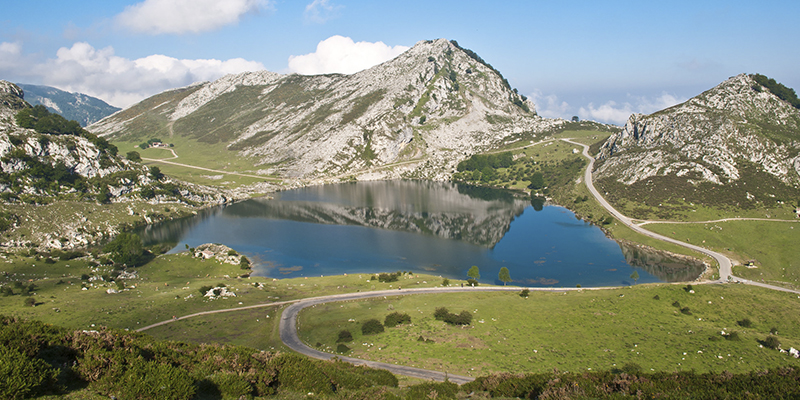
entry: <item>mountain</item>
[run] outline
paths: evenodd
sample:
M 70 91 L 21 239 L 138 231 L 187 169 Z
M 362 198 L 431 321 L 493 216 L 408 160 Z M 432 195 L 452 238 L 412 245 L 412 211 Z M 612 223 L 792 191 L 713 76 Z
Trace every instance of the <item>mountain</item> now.
M 198 202 L 222 203 L 227 199 L 203 188 L 188 186 L 165 177 L 157 170 L 150 169 L 135 161 L 134 154 L 119 155 L 117 148 L 106 140 L 85 130 L 76 122 L 51 113 L 42 104 L 33 107 L 22 99 L 24 93 L 21 88 L 7 81 L 0 81 L 0 204 L 48 204 L 56 201 L 121 202 L 129 203 L 133 200 L 144 200 L 152 204 L 162 202 L 194 204 Z M 29 234 L 15 235 L 1 245 L 8 247 L 22 247 L 37 243 L 45 247 L 68 248 L 95 243 L 114 231 L 86 232 L 84 220 L 80 226 L 59 226 L 60 235 L 56 236 L 37 226 Z M 0 226 L 5 230 L 16 224 L 17 217 L 6 212 L 12 208 L 3 207 L 0 217 Z
M 683 103 L 649 115 L 633 114 L 619 133 L 612 135 L 600 149 L 595 177 L 612 199 L 643 199 L 649 206 L 695 202 L 708 205 L 748 208 L 759 206 L 773 206 L 796 200 L 800 195 L 800 111 L 783 97 L 781 87 L 794 95 L 793 91 L 782 86 L 764 85 L 760 75 L 740 74 Z
M 32 105 L 44 105 L 49 111 L 60 114 L 68 120 L 74 120 L 84 127 L 93 123 L 122 109 L 110 105 L 100 99 L 79 93 L 71 93 L 53 87 L 27 84 L 17 84 L 25 93 L 24 99 Z
M 458 161 L 471 154 L 558 127 L 567 121 L 543 119 L 536 114 L 533 103 L 517 93 L 497 71 L 473 52 L 462 48 L 455 42 L 440 39 L 420 42 L 395 59 L 351 75 L 332 74 L 311 76 L 285 75 L 264 71 L 229 75 L 215 81 L 161 93 L 91 125 L 90 131 L 114 141 L 138 142 L 153 137 L 177 137 L 220 147 L 220 158 L 241 157 L 253 160 L 253 172 L 284 177 L 334 179 L 356 174 L 376 178 L 386 177 L 449 178 Z M 376 168 L 397 163 L 393 168 Z

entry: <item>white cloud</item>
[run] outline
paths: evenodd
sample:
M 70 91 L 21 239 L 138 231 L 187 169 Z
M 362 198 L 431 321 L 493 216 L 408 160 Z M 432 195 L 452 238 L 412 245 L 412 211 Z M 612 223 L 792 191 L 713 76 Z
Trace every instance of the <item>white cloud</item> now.
M 128 7 L 116 17 L 117 22 L 133 31 L 150 34 L 170 34 L 197 33 L 215 30 L 224 26 L 238 23 L 242 16 L 251 13 L 256 13 L 261 10 L 271 8 L 270 0 L 146 0 L 140 3 Z
M 626 102 L 619 104 L 613 100 L 596 107 L 590 102 L 586 107 L 579 108 L 578 115 L 583 119 L 590 119 L 602 122 L 620 125 L 625 124 L 630 115 L 634 113 L 649 114 L 675 105 L 683 102 L 687 100 L 686 98 L 679 98 L 670 94 L 664 93 L 660 96 L 655 98 L 628 96 L 634 103 Z
M 535 105 L 537 114 L 543 117 L 550 118 L 563 118 L 567 119 L 571 117 L 570 113 L 572 108 L 567 102 L 559 99 L 557 95 L 545 95 L 539 90 L 537 90 L 529 96 Z
M 373 43 L 369 42 L 355 42 L 350 38 L 337 35 L 321 41 L 317 46 L 316 52 L 298 56 L 290 56 L 288 62 L 289 70 L 300 74 L 309 75 L 329 73 L 339 73 L 350 74 L 360 71 L 389 60 L 409 49 L 409 47 L 399 45 L 392 47 L 380 42 Z
M 16 46 L 5 43 L 0 44 L 0 76 L 10 76 L 24 83 L 37 83 L 57 87 L 63 90 L 83 93 L 100 98 L 114 106 L 125 107 L 143 99 L 166 90 L 184 86 L 200 81 L 213 80 L 227 74 L 265 69 L 261 63 L 246 60 L 239 58 L 227 60 L 203 59 L 183 60 L 161 55 L 153 55 L 133 60 L 116 56 L 112 47 L 97 49 L 85 42 L 78 42 L 69 48 L 63 47 L 57 51 L 56 58 L 43 61 L 26 63 L 23 71 L 20 65 L 31 60 Z M 5 58 L 10 55 L 16 58 Z
M 329 2 L 328 0 L 315 0 L 306 6 L 304 13 L 305 22 L 318 23 L 324 23 L 331 19 L 339 17 L 339 11 L 344 7 Z

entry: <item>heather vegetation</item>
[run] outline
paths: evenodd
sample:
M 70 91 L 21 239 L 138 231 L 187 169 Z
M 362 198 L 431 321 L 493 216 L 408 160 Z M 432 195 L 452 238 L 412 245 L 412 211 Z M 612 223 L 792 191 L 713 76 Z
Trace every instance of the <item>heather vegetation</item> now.
M 398 383 L 397 378 L 387 371 L 374 370 L 345 363 L 313 361 L 299 355 L 260 351 L 250 348 L 236 346 L 191 344 L 179 342 L 158 341 L 147 335 L 102 328 L 95 330 L 71 330 L 37 322 L 0 315 L 0 393 L 0 397 L 10 399 L 76 393 L 109 396 L 121 399 L 247 398 L 311 393 L 322 396 L 369 391 L 374 387 L 395 388 Z

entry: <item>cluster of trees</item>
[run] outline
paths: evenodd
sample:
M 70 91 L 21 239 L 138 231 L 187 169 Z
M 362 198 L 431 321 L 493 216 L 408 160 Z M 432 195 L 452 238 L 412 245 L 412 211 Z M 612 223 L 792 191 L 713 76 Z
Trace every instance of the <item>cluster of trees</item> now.
M 162 143 L 162 140 L 158 138 L 152 138 L 147 141 L 142 143 L 138 146 L 140 149 L 144 150 L 150 147 L 155 143 Z M 174 145 L 169 143 L 169 147 L 173 147 Z
M 390 372 L 354 366 L 343 362 L 313 361 L 298 354 L 261 352 L 247 347 L 220 345 L 203 345 L 175 342 L 158 341 L 147 335 L 102 328 L 94 332 L 75 331 L 35 321 L 26 321 L 11 317 L 0 316 L 0 399 L 30 398 L 45 395 L 63 396 L 78 391 L 89 392 L 77 397 L 100 396 L 122 399 L 191 399 L 201 393 L 210 398 L 252 398 L 256 396 L 288 396 L 293 398 L 311 393 L 326 398 L 338 392 L 362 393 L 355 398 L 368 398 L 374 387 L 398 387 L 398 380 Z
M 800 109 L 800 102 L 794 89 L 787 87 L 773 79 L 760 74 L 751 75 L 758 84 L 764 87 L 781 99 L 789 103 L 796 108 Z M 760 87 L 756 86 L 752 88 L 757 91 L 761 91 Z
M 33 129 L 39 133 L 45 133 L 59 135 L 66 135 L 83 136 L 84 130 L 77 121 L 72 120 L 68 120 L 58 114 L 51 113 L 42 105 L 37 105 L 33 107 L 21 110 L 17 113 L 16 118 L 17 125 L 23 128 Z
M 457 169 L 459 172 L 468 171 L 482 171 L 487 168 L 493 169 L 506 168 L 510 167 L 513 163 L 513 155 L 509 152 L 502 152 L 504 153 L 488 154 L 477 154 L 473 155 L 467 159 L 462 161 L 457 165 Z
M 450 313 L 446 307 L 437 307 L 434 312 L 434 319 L 442 321 L 452 325 L 470 325 L 472 321 L 473 316 L 469 311 L 465 310 L 462 311 L 458 314 Z

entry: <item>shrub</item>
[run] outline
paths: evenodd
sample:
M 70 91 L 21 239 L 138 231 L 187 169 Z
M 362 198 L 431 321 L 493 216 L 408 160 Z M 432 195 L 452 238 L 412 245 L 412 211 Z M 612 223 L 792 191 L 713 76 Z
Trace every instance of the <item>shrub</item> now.
M 770 330 L 770 334 L 773 335 L 777 335 L 778 331 L 779 330 L 775 327 L 772 327 Z
M 214 287 L 206 285 L 199 288 L 198 291 L 204 296 L 207 292 L 213 288 Z
M 740 341 L 741 339 L 738 333 L 739 332 L 733 331 L 724 336 L 726 340 L 735 341 Z
M 218 388 L 224 398 L 239 398 L 246 397 L 252 394 L 253 390 L 252 386 L 245 378 L 238 375 L 239 374 L 222 373 L 212 376 L 212 381 Z
M 13 348 L 0 345 L 0 398 L 7 399 L 18 399 L 30 397 L 42 391 L 55 382 L 55 378 L 56 372 L 47 365 L 43 360 L 36 358 L 30 358 L 25 354 Z
M 409 315 L 404 313 L 394 312 L 388 315 L 387 315 L 384 321 L 384 326 L 389 327 L 394 327 L 400 324 L 404 324 L 411 323 L 411 319 Z
M 655 300 L 660 300 L 660 296 L 658 295 L 656 295 L 652 298 Z
M 680 309 L 680 312 L 686 315 L 692 315 L 692 312 L 691 312 L 689 307 L 684 307 Z
M 342 354 L 347 353 L 351 350 L 349 347 L 342 343 L 339 343 L 337 346 L 336 352 Z
M 479 284 L 477 280 L 471 278 L 467 280 L 467 284 L 471 286 L 478 286 Z
M 353 339 L 352 335 L 350 331 L 345 329 L 346 330 L 341 330 L 338 334 L 337 342 L 349 342 L 353 340 Z
M 278 369 L 278 379 L 280 386 L 288 390 L 304 392 L 311 392 L 317 395 L 329 395 L 333 394 L 333 386 L 329 378 L 312 361 L 305 357 L 300 355 L 287 353 L 282 355 L 275 361 Z
M 681 305 L 679 301 L 676 301 L 672 303 L 672 307 L 673 306 L 680 309 L 681 307 Z
M 777 337 L 773 335 L 770 335 L 764 340 L 763 345 L 768 348 L 772 349 L 776 349 L 780 348 L 780 343 Z
M 362 328 L 362 334 L 367 335 L 380 333 L 384 332 L 384 328 L 380 321 L 376 319 L 369 319 L 363 323 Z
M 147 399 L 166 399 L 187 400 L 192 398 L 196 392 L 194 381 L 184 369 L 152 361 L 143 362 L 138 360 L 129 366 L 122 378 L 114 384 L 117 397 L 122 400 Z
M 627 362 L 621 369 L 621 371 L 625 373 L 630 375 L 634 375 L 639 373 L 642 371 L 642 367 L 638 364 L 634 362 Z
M 529 289 L 523 289 L 519 294 L 520 297 L 528 297 L 530 292 Z
M 752 326 L 752 323 L 750 319 L 748 318 L 746 318 L 739 321 L 737 321 L 737 325 L 742 326 L 740 327 L 748 328 Z
M 398 281 L 400 275 L 401 275 L 400 271 L 395 273 L 381 273 L 379 274 L 377 279 L 381 282 L 393 282 Z
M 447 286 L 451 283 L 450 282 L 448 278 L 444 278 L 442 282 L 442 286 Z
M 435 310 L 434 315 L 435 319 L 454 325 L 467 325 L 471 324 L 472 318 L 472 314 L 468 311 L 465 310 L 458 314 L 454 314 L 449 312 L 446 308 L 440 307 Z
M 24 300 L 24 306 L 31 307 L 35 306 L 36 304 L 36 302 L 34 298 L 32 297 L 26 297 Z

